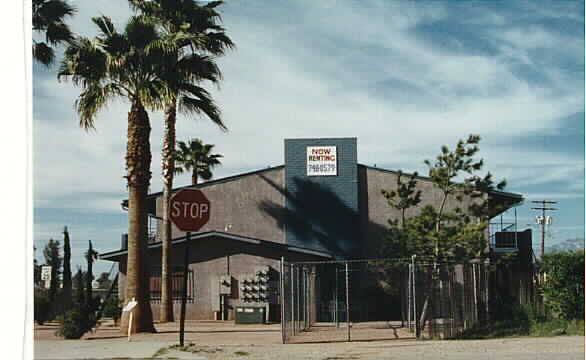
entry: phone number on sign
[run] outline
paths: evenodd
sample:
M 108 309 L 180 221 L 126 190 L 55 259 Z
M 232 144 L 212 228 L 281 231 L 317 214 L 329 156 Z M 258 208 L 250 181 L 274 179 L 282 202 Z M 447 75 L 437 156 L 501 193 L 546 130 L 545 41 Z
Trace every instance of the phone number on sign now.
M 308 173 L 335 173 L 336 171 L 336 166 L 333 164 L 308 164 Z

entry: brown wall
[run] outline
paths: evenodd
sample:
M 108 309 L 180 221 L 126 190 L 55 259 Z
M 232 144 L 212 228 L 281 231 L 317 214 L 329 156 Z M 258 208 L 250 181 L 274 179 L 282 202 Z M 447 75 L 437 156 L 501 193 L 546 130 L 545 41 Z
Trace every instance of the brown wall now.
M 229 274 L 233 279 L 233 290 L 227 306 L 232 310 L 235 306 L 244 305 L 261 306 L 265 303 L 257 303 L 243 302 L 240 296 L 240 281 L 245 275 L 253 273 L 260 266 L 269 266 L 271 270 L 271 279 L 278 279 L 278 274 L 281 255 L 288 261 L 302 261 L 319 260 L 314 256 L 285 251 L 281 248 L 275 248 L 214 237 L 201 240 L 192 240 L 190 248 L 189 267 L 194 273 L 195 302 L 186 304 L 186 318 L 192 320 L 215 320 L 215 315 L 213 311 L 212 301 L 219 300 L 211 293 L 218 289 L 212 285 L 212 281 L 219 281 L 219 276 L 227 274 L 229 261 Z M 171 263 L 175 266 L 184 264 L 185 244 L 181 243 L 173 246 L 172 259 Z M 149 266 L 160 266 L 161 252 L 160 247 L 149 250 Z M 125 261 L 121 261 L 120 266 L 119 285 L 121 297 L 124 295 L 125 277 L 126 270 Z M 152 302 L 153 316 L 155 320 L 159 318 L 159 302 Z M 177 320 L 180 315 L 180 300 L 174 300 L 174 313 Z
M 238 178 L 201 187 L 200 189 L 211 202 L 210 221 L 198 231 L 204 232 L 213 230 L 227 232 L 284 244 L 285 240 L 284 233 L 277 219 L 260 210 L 261 203 L 268 202 L 284 206 L 285 202 L 284 195 L 275 188 L 270 182 L 282 188 L 284 187 L 284 169 L 283 167 L 243 176 Z M 162 218 L 162 195 L 157 198 L 157 216 Z M 172 225 L 172 234 L 173 238 L 184 236 L 185 234 Z M 161 221 L 159 220 L 158 239 L 160 239 Z
M 212 210 L 209 223 L 202 228 L 200 232 L 213 230 L 232 233 L 278 243 L 285 243 L 282 219 L 269 215 L 260 208 L 263 203 L 269 203 L 285 206 L 284 194 L 278 190 L 284 188 L 284 168 L 280 167 L 201 187 L 201 189 L 211 202 Z M 267 265 L 278 272 L 280 256 L 285 256 L 287 261 L 320 260 L 313 256 L 290 252 L 268 246 L 261 246 L 216 237 L 191 241 L 190 268 L 194 271 L 195 283 L 195 302 L 187 305 L 187 319 L 214 319 L 212 308 L 212 280 L 227 273 L 228 256 L 230 263 L 230 273 L 234 278 L 236 290 L 229 302 L 232 307 L 242 304 L 239 298 L 239 279 L 243 273 L 252 273 L 258 266 Z M 380 258 L 379 243 L 385 239 L 389 218 L 400 219 L 400 212 L 390 207 L 380 190 L 389 190 L 396 187 L 397 173 L 358 165 L 358 195 L 362 254 L 357 254 L 357 258 Z M 417 186 L 422 192 L 422 201 L 420 205 L 407 211 L 406 217 L 415 215 L 427 204 L 438 206 L 442 200 L 441 194 L 429 180 L 418 179 Z M 183 264 L 184 244 L 176 244 L 172 250 L 172 264 L 179 265 Z M 149 250 L 151 266 L 160 266 L 160 247 Z M 126 266 L 124 259 L 120 264 L 120 291 L 123 296 Z M 452 209 L 457 206 L 464 207 L 468 205 L 451 200 L 446 205 L 446 209 Z M 181 237 L 185 235 L 173 226 L 173 238 Z M 180 303 L 175 301 L 175 317 L 179 317 Z M 153 304 L 153 317 L 158 318 L 158 304 Z M 161 216 L 160 196 L 157 200 L 157 215 Z
M 391 207 L 381 192 L 383 189 L 388 190 L 396 189 L 397 185 L 397 173 L 381 169 L 381 170 L 359 166 L 359 200 L 361 216 L 362 235 L 365 246 L 364 257 L 371 258 L 380 256 L 377 243 L 385 238 L 389 219 L 400 219 L 401 215 L 400 211 Z M 423 179 L 417 179 L 417 190 L 422 190 L 421 203 L 416 207 L 411 208 L 406 211 L 406 218 L 413 216 L 418 214 L 424 206 L 429 205 L 439 208 L 443 198 L 441 193 L 429 180 Z M 452 198 L 446 202 L 445 210 L 452 210 L 459 206 L 465 210 L 470 203 L 470 199 L 459 202 Z M 402 177 L 402 181 L 408 181 L 408 175 Z

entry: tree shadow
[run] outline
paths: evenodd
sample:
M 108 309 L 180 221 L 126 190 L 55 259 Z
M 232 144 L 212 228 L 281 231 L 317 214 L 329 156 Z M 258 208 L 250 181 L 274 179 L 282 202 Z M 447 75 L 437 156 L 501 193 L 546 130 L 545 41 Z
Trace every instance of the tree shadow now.
M 288 244 L 311 249 L 329 252 L 337 258 L 360 258 L 361 225 L 359 212 L 344 203 L 337 194 L 325 185 L 301 178 L 293 178 L 296 192 L 292 193 L 265 176 L 260 175 L 260 177 L 284 196 L 286 200 L 286 207 L 271 201 L 264 201 L 259 204 L 259 209 L 274 218 L 280 228 L 284 229 L 287 234 Z

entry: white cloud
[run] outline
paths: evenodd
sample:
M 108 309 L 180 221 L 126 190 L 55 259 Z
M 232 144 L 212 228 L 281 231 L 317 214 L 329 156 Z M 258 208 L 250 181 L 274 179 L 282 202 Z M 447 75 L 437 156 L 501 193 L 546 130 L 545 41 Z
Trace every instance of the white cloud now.
M 241 3 L 226 4 L 225 24 L 239 48 L 219 61 L 225 77 L 221 90 L 212 90 L 231 132 L 224 134 L 208 121 L 179 118 L 177 132 L 179 141 L 198 136 L 216 145 L 216 151 L 224 154 L 223 165 L 215 172 L 217 177 L 283 163 L 283 138 L 349 136 L 358 137 L 359 161 L 424 172 L 421 160 L 434 157 L 442 144 L 452 144 L 471 133 L 483 135 L 482 154 L 495 175 L 507 178 L 511 187 L 565 182 L 571 190 L 547 189 L 547 193 L 572 194 L 583 190 L 584 167 L 582 154 L 550 153 L 548 149 L 514 146 L 518 137 L 555 133 L 563 124 L 561 119 L 584 111 L 583 75 L 536 57 L 535 49 L 554 51 L 564 60 L 583 57 L 583 39 L 571 33 L 561 34 L 543 25 L 521 26 L 511 22 L 510 15 L 486 10 L 486 16 L 461 19 L 442 3 L 378 2 L 364 3 L 337 2 L 287 3 L 288 9 L 248 6 L 243 14 L 235 10 Z M 80 90 L 69 84 L 59 84 L 51 77 L 35 77 L 34 165 L 35 199 L 37 206 L 81 208 L 72 194 L 105 193 L 91 197 L 88 208 L 118 211 L 120 202 L 111 193 L 125 193 L 124 164 L 127 104 L 118 101 L 102 111 L 96 119 L 97 132 L 87 134 L 79 129 L 73 103 Z M 493 54 L 483 54 L 463 46 L 452 52 L 417 35 L 418 27 L 444 21 L 481 24 L 478 33 L 471 34 L 497 45 Z M 94 31 L 87 16 L 101 13 L 115 14 L 119 22 L 127 15 L 116 2 L 79 2 L 80 14 L 72 24 L 76 31 L 89 34 Z M 162 114 L 151 114 L 153 160 L 151 190 L 160 191 L 160 154 L 162 130 Z M 546 78 L 539 82 L 516 71 L 519 65 Z M 176 186 L 189 183 L 189 175 L 183 175 L 176 180 Z

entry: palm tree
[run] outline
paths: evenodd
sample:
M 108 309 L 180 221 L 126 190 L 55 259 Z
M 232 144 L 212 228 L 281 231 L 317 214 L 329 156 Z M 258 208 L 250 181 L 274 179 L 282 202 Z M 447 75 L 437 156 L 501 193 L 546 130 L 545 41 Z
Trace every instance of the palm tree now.
M 186 171 L 191 171 L 192 175 L 192 185 L 197 185 L 199 177 L 204 180 L 210 180 L 213 176 L 212 171 L 217 165 L 221 165 L 220 158 L 224 157 L 219 154 L 210 154 L 215 146 L 212 144 L 205 144 L 199 139 L 191 139 L 188 144 L 182 141 L 178 142 L 179 151 L 176 152 L 176 159 L 177 165 L 175 169 L 176 174 L 180 174 Z
M 32 24 L 34 32 L 44 33 L 45 41 L 33 41 L 32 53 L 35 60 L 47 66 L 51 65 L 55 58 L 54 50 L 50 47 L 65 43 L 70 43 L 74 38 L 73 34 L 66 23 L 64 23 L 64 18 L 73 16 L 77 12 L 75 8 L 63 0 L 32 0 Z
M 162 279 L 160 322 L 173 321 L 173 310 L 171 292 L 170 260 L 171 256 L 171 225 L 168 208 L 172 192 L 175 167 L 173 155 L 175 151 L 175 129 L 177 110 L 190 114 L 203 114 L 223 130 L 227 130 L 222 121 L 220 111 L 207 91 L 196 84 L 206 80 L 216 84 L 221 80 L 221 73 L 213 58 L 208 55 L 219 56 L 235 46 L 218 23 L 221 19 L 215 8 L 222 4 L 221 0 L 201 6 L 193 0 L 177 0 L 173 1 L 155 0 L 147 2 L 140 0 L 130 0 L 130 4 L 152 22 L 158 25 L 166 35 L 166 41 L 159 43 L 160 48 L 170 55 L 161 75 L 168 85 L 173 95 L 165 107 L 165 118 L 162 157 L 163 192 L 162 247 L 161 275 Z
M 77 39 L 66 49 L 59 73 L 59 78 L 71 79 L 74 85 L 82 87 L 82 91 L 76 102 L 76 109 L 80 117 L 80 126 L 86 130 L 93 129 L 96 113 L 114 98 L 122 98 L 128 100 L 131 106 L 128 115 L 126 166 L 126 176 L 128 191 L 128 218 L 129 216 L 127 271 L 125 300 L 137 299 L 138 304 L 134 310 L 132 329 L 136 332 L 154 331 L 148 289 L 148 273 L 144 263 L 146 257 L 147 221 L 146 199 L 151 176 L 150 166 L 151 160 L 150 143 L 149 139 L 151 130 L 148 114 L 145 108 L 160 109 L 166 93 L 165 84 L 158 75 L 163 54 L 149 48 L 161 39 L 155 26 L 145 22 L 140 17 L 131 17 L 123 32 L 117 32 L 110 18 L 103 16 L 92 19 L 99 29 L 99 34 L 95 39 L 81 38 Z M 128 326 L 128 315 L 125 311 L 121 321 L 121 332 Z

